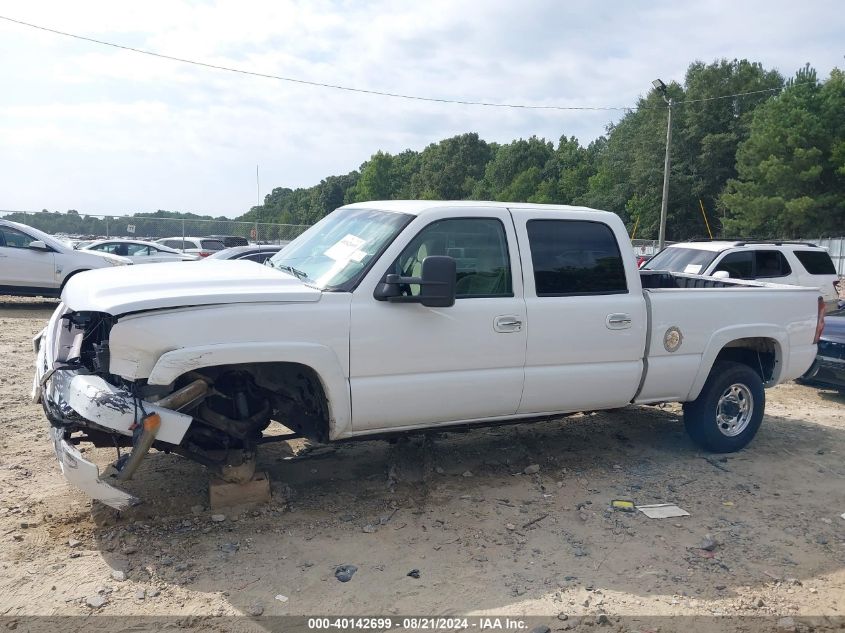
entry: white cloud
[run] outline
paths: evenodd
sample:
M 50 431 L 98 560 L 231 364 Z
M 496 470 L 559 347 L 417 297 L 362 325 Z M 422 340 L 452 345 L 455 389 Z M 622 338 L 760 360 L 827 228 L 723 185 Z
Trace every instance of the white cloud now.
M 716 0 L 685 6 L 674 2 L 602 4 L 545 0 L 462 3 L 434 0 L 424 3 L 378 1 L 373 3 L 282 1 L 270 3 L 159 1 L 131 4 L 92 0 L 83 4 L 52 1 L 21 4 L 0 0 L 0 13 L 34 23 L 170 55 L 314 81 L 443 98 L 560 105 L 631 106 L 655 77 L 681 81 L 690 61 L 748 57 L 790 75 L 807 60 L 824 76 L 840 59 L 839 41 L 845 22 L 837 2 L 731 2 Z M 165 208 L 237 215 L 254 203 L 254 166 L 260 162 L 265 193 L 275 186 L 308 186 L 326 175 L 353 170 L 375 150 L 419 149 L 446 136 L 475 130 L 488 140 L 502 142 L 535 134 L 555 140 L 563 133 L 590 142 L 619 112 L 505 110 L 407 101 L 328 90 L 185 65 L 45 33 L 0 21 L 0 82 L 5 92 L 0 112 L 0 208 L 76 208 L 104 212 Z

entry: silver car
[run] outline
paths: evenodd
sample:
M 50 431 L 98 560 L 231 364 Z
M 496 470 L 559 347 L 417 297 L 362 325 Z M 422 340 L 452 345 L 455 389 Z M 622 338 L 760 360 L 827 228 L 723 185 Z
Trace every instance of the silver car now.
M 82 247 L 81 250 L 108 253 L 129 258 L 135 264 L 186 261 L 196 261 L 200 256 L 185 253 L 161 244 L 139 240 L 113 239 L 106 239 L 92 242 Z

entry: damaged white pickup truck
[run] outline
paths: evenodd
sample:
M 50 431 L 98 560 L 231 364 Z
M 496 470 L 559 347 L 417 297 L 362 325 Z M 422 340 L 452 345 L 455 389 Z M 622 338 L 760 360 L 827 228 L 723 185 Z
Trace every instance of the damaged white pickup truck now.
M 35 401 L 43 403 L 62 470 L 72 483 L 109 505 L 120 509 L 138 501 L 116 486 L 133 475 L 151 448 L 177 453 L 207 466 L 231 481 L 251 477 L 255 453 L 261 443 L 298 436 L 328 442 L 417 430 L 546 418 L 572 412 L 663 402 L 683 402 L 685 426 L 696 443 L 712 451 L 735 451 L 746 445 L 759 429 L 765 404 L 764 387 L 802 375 L 813 361 L 825 310 L 818 290 L 638 269 L 623 223 L 615 214 L 574 207 L 478 202 L 391 201 L 354 204 L 338 209 L 300 236 L 262 267 L 251 262 L 229 261 L 104 269 L 77 275 L 67 285 L 46 330 L 36 338 Z M 78 442 L 132 447 L 103 475 L 74 448 Z M 290 433 L 264 433 L 272 423 L 281 423 Z

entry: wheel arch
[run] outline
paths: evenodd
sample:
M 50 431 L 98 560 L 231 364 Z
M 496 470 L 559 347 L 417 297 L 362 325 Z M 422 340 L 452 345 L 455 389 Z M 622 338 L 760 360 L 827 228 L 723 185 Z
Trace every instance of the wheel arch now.
M 251 369 L 268 386 L 294 378 L 313 385 L 322 401 L 325 428 L 318 430 L 323 441 L 351 435 L 351 408 L 347 376 L 336 355 L 331 349 L 321 345 L 301 343 L 289 344 L 242 343 L 238 344 L 216 345 L 177 349 L 163 354 L 155 364 L 147 380 L 150 385 L 169 385 L 179 377 L 190 372 L 211 369 L 217 370 L 229 366 Z
M 691 401 L 698 397 L 715 363 L 721 360 L 737 362 L 751 367 L 761 378 L 766 386 L 772 386 L 778 383 L 784 367 L 788 365 L 788 340 L 786 331 L 775 327 L 762 327 L 746 328 L 733 328 L 715 333 L 702 356 L 702 360 L 699 371 L 685 400 Z

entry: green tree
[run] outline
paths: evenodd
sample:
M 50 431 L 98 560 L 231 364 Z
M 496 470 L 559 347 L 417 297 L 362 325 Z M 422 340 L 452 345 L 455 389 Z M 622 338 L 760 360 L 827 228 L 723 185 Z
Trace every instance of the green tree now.
M 440 141 L 425 148 L 419 155 L 417 171 L 413 175 L 411 197 L 430 199 L 458 200 L 470 198 L 474 184 L 483 178 L 485 169 L 493 154 L 491 146 L 479 138 L 478 133 L 467 133 Z
M 754 236 L 809 237 L 845 231 L 845 172 L 843 160 L 845 154 L 845 76 L 841 70 L 834 69 L 826 82 L 820 84 L 814 70 L 807 65 L 789 82 L 782 93 L 759 107 L 754 113 L 749 137 L 740 147 L 737 154 L 738 178 L 730 180 L 720 200 L 727 215 L 724 226 L 731 231 Z
M 362 165 L 360 178 L 354 187 L 347 193 L 347 202 L 357 202 L 371 200 L 384 200 L 392 198 L 396 184 L 393 171 L 393 157 L 388 153 L 379 151 Z
M 533 136 L 526 140 L 521 139 L 499 147 L 492 159 L 486 166 L 482 180 L 475 185 L 472 195 L 477 198 L 507 201 L 527 201 L 543 181 L 554 178 L 554 149 L 552 143 Z

